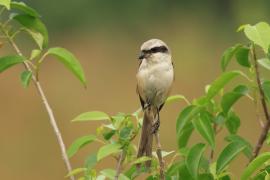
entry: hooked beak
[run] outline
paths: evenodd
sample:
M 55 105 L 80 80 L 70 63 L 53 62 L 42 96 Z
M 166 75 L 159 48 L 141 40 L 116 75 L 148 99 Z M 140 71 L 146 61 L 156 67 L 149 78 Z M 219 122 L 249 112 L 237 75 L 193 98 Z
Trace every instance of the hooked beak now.
M 140 60 L 144 59 L 145 57 L 145 53 L 144 52 L 140 52 L 140 54 L 138 58 Z

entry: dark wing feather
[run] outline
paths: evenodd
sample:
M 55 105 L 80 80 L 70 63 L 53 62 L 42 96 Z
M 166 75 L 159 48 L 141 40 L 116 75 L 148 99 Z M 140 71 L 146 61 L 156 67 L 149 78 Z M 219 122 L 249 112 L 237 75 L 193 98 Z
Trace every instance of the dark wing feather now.
M 139 96 L 140 101 L 142 109 L 144 109 L 145 105 L 145 103 L 141 96 L 140 95 L 139 91 L 138 90 L 138 85 L 136 88 L 136 91 Z

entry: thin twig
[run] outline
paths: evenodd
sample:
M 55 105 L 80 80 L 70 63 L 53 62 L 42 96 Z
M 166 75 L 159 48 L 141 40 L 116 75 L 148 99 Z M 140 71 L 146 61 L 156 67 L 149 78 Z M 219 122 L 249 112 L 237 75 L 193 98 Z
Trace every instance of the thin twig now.
M 124 150 L 122 150 L 119 156 L 116 169 L 116 174 L 114 179 L 117 180 L 118 180 L 119 176 L 121 172 L 121 168 L 123 160 L 125 155 L 124 154 Z
M 27 60 L 27 63 L 34 69 L 38 68 L 36 66 L 36 65 L 29 60 Z
M 160 169 L 160 178 L 161 180 L 165 180 L 164 170 L 165 168 L 165 163 L 162 156 L 162 152 L 160 140 L 158 131 L 153 135 L 155 135 L 156 145 L 157 143 L 157 148 L 156 153 L 159 161 Z
M 19 29 L 13 33 L 10 37 L 12 39 L 14 39 L 16 35 L 25 30 L 27 30 L 25 28 L 21 28 Z M 3 25 L 4 28 L 6 23 Z M 8 22 L 7 21 L 7 23 L 8 23 Z
M 252 57 L 254 61 L 254 69 L 255 67 L 257 85 L 259 90 L 260 95 L 260 99 L 264 114 L 265 114 L 266 122 L 265 124 L 264 122 L 264 126 L 262 130 L 259 138 L 256 145 L 254 150 L 253 152 L 253 156 L 250 161 L 251 161 L 255 158 L 256 158 L 260 151 L 262 147 L 265 140 L 266 140 L 267 134 L 269 130 L 270 126 L 270 116 L 268 111 L 267 108 L 264 91 L 263 91 L 260 77 L 260 73 L 259 71 L 257 59 L 254 44 L 252 47 Z
M 258 101 L 259 96 L 260 97 L 257 91 L 257 88 L 254 88 L 254 93 L 253 91 L 254 95 L 253 102 L 255 110 L 257 120 L 258 120 L 261 127 L 262 128 L 264 128 L 264 123 L 261 116 L 261 113 L 259 105 L 260 105 Z M 256 84 L 257 86 L 257 83 Z
M 37 65 L 35 71 L 37 81 L 39 81 L 39 73 L 40 67 L 41 65 L 48 53 L 46 53 L 48 52 L 44 53 L 40 59 L 38 60 Z
M 56 120 L 52 110 L 49 104 L 46 96 L 44 93 L 42 86 L 41 86 L 39 81 L 37 80 L 35 76 L 32 76 L 32 80 L 41 98 L 46 110 L 49 117 L 50 122 L 53 128 L 59 144 L 62 154 L 63 159 L 66 165 L 68 172 L 72 172 L 72 168 L 67 155 L 65 144 L 64 144 L 62 136 L 56 122 Z M 3 28 L 1 26 L 1 29 L 4 34 L 8 39 L 8 40 L 11 45 L 15 50 L 18 55 L 23 56 L 22 52 L 20 50 L 15 42 Z M 26 62 L 24 62 L 25 69 L 32 72 L 32 70 L 28 63 Z M 71 180 L 75 180 L 74 176 L 70 176 L 70 178 Z

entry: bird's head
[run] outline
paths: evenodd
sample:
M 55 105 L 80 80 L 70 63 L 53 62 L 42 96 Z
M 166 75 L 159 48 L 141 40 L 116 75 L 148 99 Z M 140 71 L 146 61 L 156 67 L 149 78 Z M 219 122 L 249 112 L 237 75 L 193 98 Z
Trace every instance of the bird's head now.
M 162 41 L 158 39 L 152 39 L 143 43 L 141 47 L 141 51 L 138 59 L 142 61 L 144 59 L 152 61 L 162 61 L 163 59 L 171 56 L 170 53 L 170 51 L 167 45 Z

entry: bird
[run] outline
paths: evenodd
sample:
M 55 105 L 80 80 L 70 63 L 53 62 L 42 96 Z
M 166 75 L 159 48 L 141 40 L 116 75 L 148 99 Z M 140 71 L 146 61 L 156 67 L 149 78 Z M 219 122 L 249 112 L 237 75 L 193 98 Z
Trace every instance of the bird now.
M 137 158 L 144 156 L 152 157 L 152 153 L 153 135 L 158 131 L 160 124 L 160 118 L 159 113 L 164 105 L 165 102 L 170 93 L 174 79 L 174 69 L 170 50 L 166 43 L 159 39 L 150 39 L 142 44 L 140 50 L 140 54 L 138 58 L 139 62 L 139 67 L 136 75 L 137 83 L 137 93 L 139 97 L 142 109 L 144 114 L 143 118 L 141 135 L 138 149 Z M 145 162 L 146 169 L 151 166 L 151 160 Z M 140 167 L 140 164 L 137 164 L 137 167 Z

